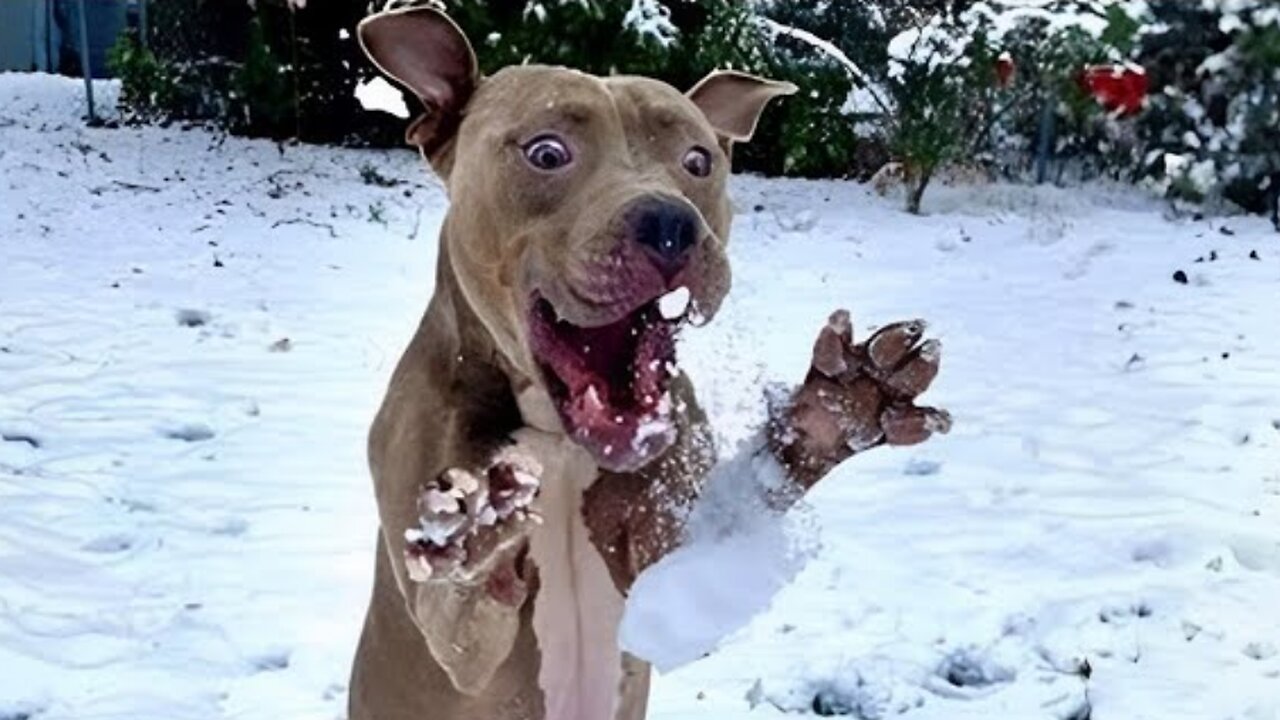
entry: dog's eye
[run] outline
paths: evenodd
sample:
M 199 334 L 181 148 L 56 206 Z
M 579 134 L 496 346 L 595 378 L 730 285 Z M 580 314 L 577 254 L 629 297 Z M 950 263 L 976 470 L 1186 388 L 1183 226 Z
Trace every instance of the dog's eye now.
M 534 139 L 524 146 L 523 151 L 526 159 L 530 165 L 539 170 L 546 171 L 558 170 L 570 164 L 572 157 L 567 145 L 561 140 L 553 136 L 541 136 Z
M 682 160 L 682 164 L 685 170 L 696 177 L 706 177 L 710 175 L 712 166 L 712 157 L 709 151 L 704 148 L 699 146 L 695 146 L 687 151 Z

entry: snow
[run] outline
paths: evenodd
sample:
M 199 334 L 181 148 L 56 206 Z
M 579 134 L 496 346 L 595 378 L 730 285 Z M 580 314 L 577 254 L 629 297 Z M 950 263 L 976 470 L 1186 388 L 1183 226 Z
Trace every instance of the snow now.
M 679 34 L 679 29 L 670 21 L 670 9 L 657 0 L 633 0 L 623 19 L 623 28 L 645 37 L 651 38 L 664 47 L 670 46 Z
M 354 95 L 365 110 L 386 112 L 400 118 L 408 118 L 410 114 L 402 93 L 389 82 L 380 76 L 357 84 Z
M 1051 34 L 1071 28 L 1079 29 L 1095 37 L 1101 35 L 1108 26 L 1108 12 L 1110 8 L 1117 8 L 1133 19 L 1149 16 L 1149 3 L 1145 0 L 1083 0 L 1071 3 L 1064 3 L 1059 0 L 987 0 L 975 3 L 964 11 L 963 16 L 968 23 L 975 23 L 981 18 L 990 23 L 994 38 L 999 39 L 1018 27 L 1031 21 L 1043 22 Z
M 888 44 L 887 51 L 890 63 L 889 73 L 890 77 L 899 77 L 905 72 L 904 65 L 921 64 L 932 70 L 937 67 L 954 63 L 961 59 L 968 38 L 963 36 L 958 28 L 948 27 L 941 16 L 935 16 L 926 24 L 905 30 L 892 38 Z
M 927 398 L 955 414 L 953 433 L 914 450 L 876 450 L 842 465 L 789 517 L 774 521 L 730 498 L 706 505 L 696 548 L 670 561 L 700 563 L 709 592 L 677 594 L 660 572 L 641 578 L 652 601 L 629 629 L 653 630 L 671 670 L 656 678 L 649 717 L 760 720 L 813 709 L 865 718 L 1085 718 L 1216 718 L 1280 718 L 1280 462 L 1280 336 L 1273 331 L 1280 263 L 1274 233 L 1263 218 L 1174 218 L 1160 204 L 1126 188 L 936 187 L 918 218 L 859 184 L 735 178 L 734 289 L 715 322 L 686 332 L 680 353 L 726 451 L 749 439 L 763 414 L 761 387 L 802 377 L 811 341 L 833 307 L 850 306 L 858 333 L 891 320 L 923 316 L 944 345 L 943 371 Z M 79 719 L 344 718 L 348 668 L 369 591 L 376 515 L 364 460 L 364 432 L 429 295 L 444 194 L 413 153 L 343 150 L 249 141 L 181 128 L 84 129 L 79 81 L 10 73 L 0 81 L 0 465 L 0 718 Z M 684 654 L 728 632 L 714 653 L 690 663 Z M 397 182 L 392 188 L 361 181 L 365 167 Z

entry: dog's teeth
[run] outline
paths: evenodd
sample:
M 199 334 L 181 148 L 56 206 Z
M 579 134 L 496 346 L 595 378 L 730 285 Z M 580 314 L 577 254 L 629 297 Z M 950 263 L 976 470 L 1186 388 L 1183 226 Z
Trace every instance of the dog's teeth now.
M 584 406 L 587 411 L 592 412 L 597 412 L 603 410 L 604 406 L 595 385 L 589 385 L 584 394 Z
M 691 324 L 696 327 L 700 327 L 706 324 L 706 317 L 702 312 L 696 300 L 691 302 L 691 307 L 688 315 L 688 319 Z
M 687 287 L 682 286 L 662 296 L 658 302 L 660 312 L 663 318 L 669 320 L 676 320 L 684 315 L 689 306 L 690 300 L 690 293 Z

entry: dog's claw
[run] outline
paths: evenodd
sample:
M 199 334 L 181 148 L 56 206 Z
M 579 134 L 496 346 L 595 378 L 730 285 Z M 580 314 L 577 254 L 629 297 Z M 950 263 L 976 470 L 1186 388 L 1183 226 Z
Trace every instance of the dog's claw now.
M 922 320 L 893 323 L 877 331 L 865 344 L 869 357 L 876 367 L 882 370 L 890 370 L 896 367 L 916 345 L 923 336 L 928 325 Z

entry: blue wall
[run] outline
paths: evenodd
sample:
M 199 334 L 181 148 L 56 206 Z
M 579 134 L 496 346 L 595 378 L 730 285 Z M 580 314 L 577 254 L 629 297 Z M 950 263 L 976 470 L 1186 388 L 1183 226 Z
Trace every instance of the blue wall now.
M 0 0 L 0 70 L 57 72 L 61 70 L 69 71 L 80 67 L 78 0 Z M 105 63 L 107 52 L 126 25 L 130 8 L 137 0 L 84 0 L 87 18 L 90 60 L 94 78 L 110 77 Z

